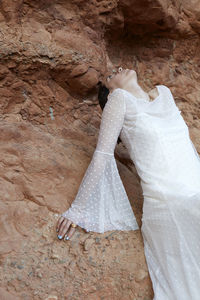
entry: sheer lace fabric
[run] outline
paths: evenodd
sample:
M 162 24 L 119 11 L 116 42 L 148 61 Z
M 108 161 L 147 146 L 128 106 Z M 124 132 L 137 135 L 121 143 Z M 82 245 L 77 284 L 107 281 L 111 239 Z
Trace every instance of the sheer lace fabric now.
M 144 198 L 141 233 L 144 241 L 144 251 L 154 291 L 154 300 L 200 300 L 200 164 L 200 158 L 194 145 L 191 140 L 188 127 L 181 115 L 181 111 L 177 107 L 170 89 L 163 85 L 157 85 L 159 95 L 151 102 L 135 97 L 125 90 L 117 89 L 109 95 L 109 99 L 102 115 L 102 120 L 97 147 L 79 190 L 78 194 L 70 209 L 64 215 L 81 226 L 93 231 L 102 232 L 112 229 L 131 230 L 137 229 L 137 224 L 119 176 L 113 154 L 118 135 L 127 149 L 139 175 Z
M 102 233 L 111 230 L 135 230 L 139 228 L 124 187 L 119 174 L 114 155 L 114 151 L 117 141 L 119 135 L 123 125 L 126 109 L 126 105 L 122 91 L 114 90 L 112 94 L 108 96 L 108 100 L 103 110 L 97 145 L 90 163 L 81 182 L 78 192 L 75 199 L 72 203 L 70 208 L 61 215 L 88 231 L 92 231 Z
M 158 85 L 159 95 L 154 101 L 149 103 L 140 99 L 136 99 L 131 95 L 125 91 L 126 99 L 126 115 L 121 136 L 123 142 L 129 150 L 130 156 L 134 162 L 139 175 L 141 179 L 141 183 L 144 199 L 143 206 L 142 225 L 141 230 L 144 242 L 144 247 L 145 255 L 154 291 L 154 296 L 153 300 L 198 300 L 200 296 L 200 263 L 199 259 L 200 255 L 200 240 L 199 236 L 200 220 L 200 158 L 194 145 L 191 140 L 188 127 L 181 115 L 181 111 L 177 107 L 172 94 L 169 88 L 163 85 Z

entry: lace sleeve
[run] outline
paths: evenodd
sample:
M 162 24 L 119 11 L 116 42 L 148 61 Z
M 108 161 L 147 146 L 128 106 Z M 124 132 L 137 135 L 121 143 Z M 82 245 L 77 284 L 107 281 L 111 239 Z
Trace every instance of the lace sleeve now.
M 123 125 L 126 108 L 126 106 L 123 93 L 121 89 L 115 89 L 112 93 L 108 95 L 108 100 L 103 110 L 97 145 L 90 163 L 81 182 L 78 192 L 75 199 L 68 210 L 61 215 L 72 221 L 87 231 L 92 231 L 102 233 L 111 230 L 134 230 L 139 229 L 137 222 L 122 182 L 119 174 L 114 155 L 114 151 L 118 137 Z

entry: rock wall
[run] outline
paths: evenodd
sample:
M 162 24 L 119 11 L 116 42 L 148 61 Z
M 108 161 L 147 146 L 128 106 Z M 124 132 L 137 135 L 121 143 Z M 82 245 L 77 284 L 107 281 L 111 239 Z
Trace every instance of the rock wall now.
M 141 231 L 123 232 L 112 231 L 104 234 L 86 233 L 78 227 L 71 241 L 64 242 L 57 239 L 55 227 L 59 214 L 68 208 L 74 199 L 83 176 L 90 161 L 97 141 L 101 116 L 101 112 L 97 99 L 97 84 L 104 74 L 119 66 L 126 68 L 134 68 L 138 74 L 140 84 L 148 90 L 159 84 L 165 84 L 170 88 L 188 126 L 195 146 L 200 152 L 200 90 L 199 83 L 200 53 L 199 49 L 200 17 L 200 5 L 198 0 L 187 1 L 173 0 L 79 0 L 59 1 L 1 0 L 0 5 L 0 139 L 0 184 L 0 263 L 1 299 L 46 299 L 131 300 L 135 299 L 149 300 L 153 298 L 153 292 L 144 255 Z M 139 225 L 141 224 L 143 198 L 138 176 L 125 148 L 120 143 L 116 148 L 116 158 L 119 171 Z

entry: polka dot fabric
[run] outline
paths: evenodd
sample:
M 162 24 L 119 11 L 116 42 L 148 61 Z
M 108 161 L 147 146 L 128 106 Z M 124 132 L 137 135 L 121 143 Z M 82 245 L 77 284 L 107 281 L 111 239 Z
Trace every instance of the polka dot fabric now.
M 133 97 L 130 93 L 124 90 L 124 95 L 126 103 L 126 112 L 121 137 L 122 141 L 129 150 L 130 156 L 134 162 L 141 181 L 144 199 L 143 206 L 142 225 L 141 230 L 144 242 L 144 247 L 145 255 L 154 292 L 154 296 L 153 300 L 200 300 L 200 255 L 200 157 L 195 147 L 190 138 L 189 130 L 175 102 L 172 94 L 169 88 L 163 85 L 157 85 L 159 95 L 151 102 L 141 99 Z
M 88 231 L 103 233 L 110 230 L 134 230 L 139 229 L 137 222 L 122 182 L 119 174 L 114 155 L 114 151 L 118 137 L 122 128 L 126 111 L 126 106 L 123 91 L 119 89 L 115 89 L 108 97 L 108 100 L 103 110 L 97 145 L 90 163 L 80 185 L 77 195 L 70 208 L 61 215 L 65 217 L 78 225 Z
M 90 164 L 83 179 L 76 198 L 69 209 L 62 215 L 90 231 L 103 232 L 116 229 L 125 230 L 137 230 L 138 226 L 119 175 L 114 157 L 114 150 L 119 133 L 122 141 L 126 147 L 139 175 L 144 198 L 141 231 L 144 243 L 144 252 L 154 292 L 154 300 L 200 300 L 200 294 L 200 156 L 191 140 L 188 127 L 181 114 L 168 87 L 163 85 L 157 85 L 158 95 L 152 102 L 144 99 L 135 97 L 128 91 L 118 88 L 111 93 L 103 112 L 97 146 Z

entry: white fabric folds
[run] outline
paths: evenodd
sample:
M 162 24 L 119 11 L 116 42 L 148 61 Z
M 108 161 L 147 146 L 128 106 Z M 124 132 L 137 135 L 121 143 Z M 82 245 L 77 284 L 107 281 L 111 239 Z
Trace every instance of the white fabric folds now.
M 118 89 L 112 92 L 112 94 L 108 95 L 108 100 L 103 110 L 97 145 L 90 163 L 81 182 L 77 195 L 70 208 L 62 214 L 62 216 L 72 221 L 87 231 L 92 231 L 102 233 L 111 230 L 134 230 L 139 229 L 137 222 L 122 182 L 118 170 L 114 155 L 114 151 L 117 141 L 119 135 L 123 125 L 126 108 L 123 92 Z
M 109 95 L 109 99 L 103 111 L 98 143 L 91 162 L 84 177 L 77 196 L 71 207 L 64 215 L 81 226 L 92 231 L 102 232 L 114 229 L 126 230 L 131 229 L 138 229 L 130 204 L 119 176 L 114 155 L 114 149 L 119 134 L 122 141 L 129 153 L 139 175 L 144 198 L 141 231 L 144 243 L 144 252 L 154 292 L 154 300 L 200 300 L 200 294 L 200 164 L 200 157 L 190 137 L 189 129 L 176 104 L 170 89 L 163 85 L 157 85 L 158 95 L 154 100 L 148 101 L 143 98 L 137 98 L 126 90 L 117 88 Z

